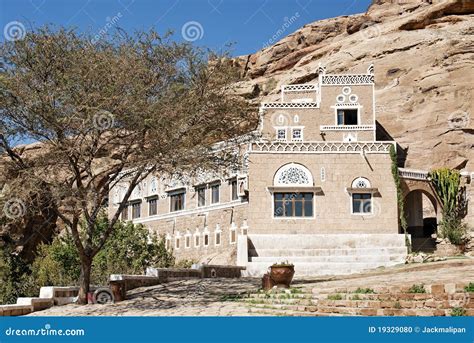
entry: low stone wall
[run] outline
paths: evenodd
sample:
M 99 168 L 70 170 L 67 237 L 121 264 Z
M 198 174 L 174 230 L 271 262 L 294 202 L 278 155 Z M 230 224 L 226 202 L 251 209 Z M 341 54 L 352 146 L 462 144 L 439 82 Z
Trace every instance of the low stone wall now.
M 166 268 L 147 268 L 147 275 L 125 275 L 115 274 L 111 275 L 109 284 L 114 295 L 115 301 L 123 301 L 126 297 L 126 292 L 133 289 L 141 287 L 146 287 L 168 282 L 178 280 L 194 278 L 237 278 L 241 276 L 241 271 L 245 269 L 245 267 L 226 265 L 206 265 L 195 265 L 194 268 L 188 269 Z
M 28 314 L 32 312 L 43 310 L 53 306 L 63 305 L 73 303 L 78 294 L 79 287 L 60 287 L 51 286 L 47 287 L 41 287 L 39 297 L 21 297 L 17 299 L 17 304 L 0 305 L 0 316 L 18 316 Z

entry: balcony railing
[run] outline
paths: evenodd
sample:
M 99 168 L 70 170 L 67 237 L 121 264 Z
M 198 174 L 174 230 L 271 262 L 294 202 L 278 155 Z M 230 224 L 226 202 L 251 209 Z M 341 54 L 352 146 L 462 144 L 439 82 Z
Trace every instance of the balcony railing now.
M 321 125 L 320 128 L 321 131 L 371 131 L 375 129 L 375 125 Z
M 399 168 L 399 173 L 400 177 L 408 179 L 423 180 L 429 180 L 429 171 L 417 170 L 403 168 Z

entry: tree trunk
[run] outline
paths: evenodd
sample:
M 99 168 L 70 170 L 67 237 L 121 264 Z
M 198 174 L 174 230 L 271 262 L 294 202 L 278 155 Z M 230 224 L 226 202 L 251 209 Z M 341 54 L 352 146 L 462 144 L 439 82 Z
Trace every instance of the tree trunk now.
M 82 258 L 81 261 L 80 287 L 78 297 L 78 304 L 84 305 L 88 303 L 87 295 L 89 291 L 90 287 L 90 283 L 92 264 L 92 259 L 86 258 Z

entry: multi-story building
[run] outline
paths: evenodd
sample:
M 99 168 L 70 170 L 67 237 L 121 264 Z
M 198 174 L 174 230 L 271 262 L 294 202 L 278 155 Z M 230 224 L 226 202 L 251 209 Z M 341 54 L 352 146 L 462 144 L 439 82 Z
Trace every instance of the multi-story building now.
M 146 225 L 152 232 L 165 235 L 168 247 L 173 249 L 177 259 L 193 259 L 204 262 L 246 265 L 248 275 L 261 275 L 271 264 L 284 260 L 294 263 L 297 274 L 322 274 L 345 273 L 403 262 L 407 252 L 404 235 L 400 232 L 398 220 L 397 191 L 391 171 L 392 162 L 389 152 L 395 141 L 376 141 L 374 70 L 372 65 L 360 74 L 328 74 L 321 66 L 317 83 L 282 86 L 280 102 L 261 103 L 258 138 L 247 144 L 241 170 L 224 177 L 217 175 L 185 180 L 168 180 L 153 175 L 135 190 L 121 218 Z M 120 201 L 120 191 L 111 189 L 111 206 Z

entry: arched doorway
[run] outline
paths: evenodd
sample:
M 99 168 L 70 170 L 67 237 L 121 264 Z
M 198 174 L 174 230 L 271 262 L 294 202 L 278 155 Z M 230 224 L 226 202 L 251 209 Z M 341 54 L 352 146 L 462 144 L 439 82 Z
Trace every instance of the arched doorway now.
M 438 214 L 438 203 L 432 194 L 423 189 L 413 189 L 405 197 L 404 201 L 405 207 L 405 214 L 408 228 L 408 232 L 411 236 L 412 240 L 412 248 L 413 252 L 433 252 L 435 248 L 435 240 L 431 235 L 437 232 Z

